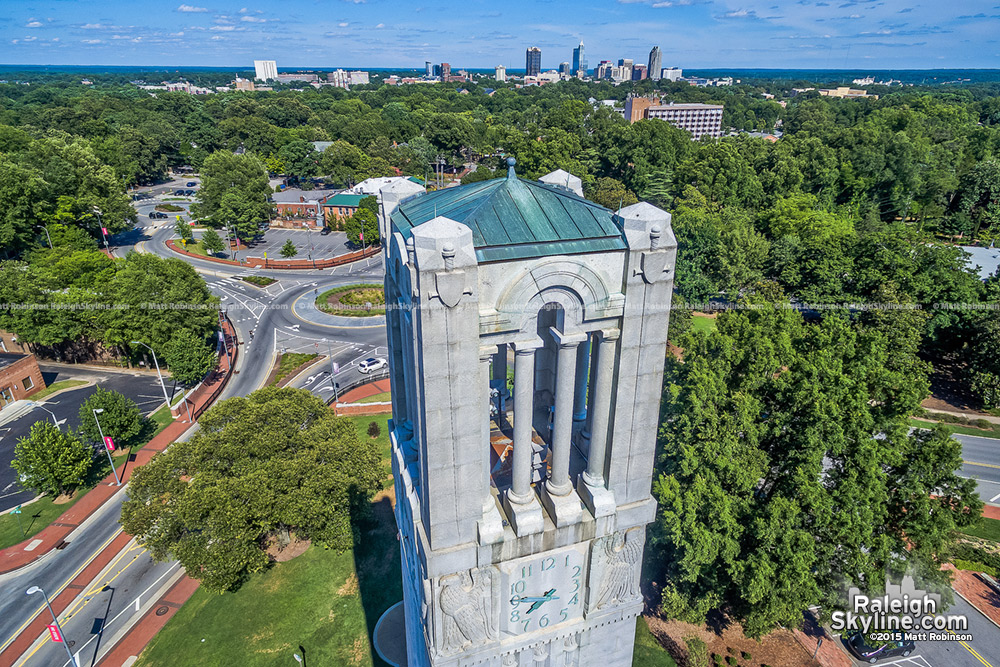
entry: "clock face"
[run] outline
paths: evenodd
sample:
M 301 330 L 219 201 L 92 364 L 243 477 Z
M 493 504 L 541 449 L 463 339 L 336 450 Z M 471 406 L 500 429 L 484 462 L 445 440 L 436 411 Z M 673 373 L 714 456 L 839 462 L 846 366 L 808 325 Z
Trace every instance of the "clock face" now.
M 546 629 L 579 618 L 582 614 L 584 595 L 584 552 L 571 547 L 508 562 L 500 566 L 503 576 L 503 630 L 508 635 L 519 635 Z

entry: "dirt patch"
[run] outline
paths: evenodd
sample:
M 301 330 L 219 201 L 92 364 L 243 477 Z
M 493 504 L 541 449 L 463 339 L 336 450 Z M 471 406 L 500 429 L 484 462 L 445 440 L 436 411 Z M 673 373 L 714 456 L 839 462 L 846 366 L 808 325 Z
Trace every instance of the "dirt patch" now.
M 58 505 L 66 504 L 72 501 L 76 496 L 79 491 L 75 490 L 71 493 L 67 494 L 61 494 L 55 498 L 54 497 L 53 504 Z
M 374 512 L 378 520 L 384 523 L 387 519 L 391 519 L 391 524 L 387 525 L 394 525 L 395 521 L 392 510 L 395 504 L 395 486 L 383 489 L 373 495 L 372 502 L 374 508 Z M 383 499 L 389 499 L 389 505 L 387 506 L 380 502 Z
M 759 667 L 762 663 L 773 667 L 819 667 L 820 663 L 816 662 L 797 641 L 791 631 L 779 629 L 763 637 L 758 641 L 744 636 L 741 625 L 725 618 L 718 628 L 692 624 L 674 620 L 667 620 L 651 615 L 644 616 L 651 632 L 663 646 L 676 657 L 687 656 L 687 646 L 685 639 L 694 637 L 704 642 L 707 648 L 709 664 L 714 664 L 713 654 L 719 656 L 721 664 L 726 664 L 726 658 L 731 656 L 740 667 Z
M 277 562 L 285 562 L 289 561 L 305 552 L 311 544 L 311 540 L 303 540 L 298 538 L 293 535 L 288 544 L 283 547 L 280 544 L 278 536 L 275 535 L 268 538 L 268 543 L 266 551 L 273 560 Z
M 949 359 L 933 359 L 933 370 L 930 376 L 931 395 L 921 403 L 922 407 L 930 409 L 945 410 L 966 413 L 972 416 L 988 416 L 988 413 L 980 412 L 981 404 L 968 390 L 967 371 L 965 365 L 960 362 Z
M 355 573 L 352 572 L 342 586 L 337 590 L 337 594 L 343 597 L 353 596 L 356 595 L 359 589 L 358 583 L 358 579 Z
M 351 664 L 360 665 L 369 655 L 369 644 L 367 634 L 360 634 L 354 642 L 350 652 L 350 656 Z

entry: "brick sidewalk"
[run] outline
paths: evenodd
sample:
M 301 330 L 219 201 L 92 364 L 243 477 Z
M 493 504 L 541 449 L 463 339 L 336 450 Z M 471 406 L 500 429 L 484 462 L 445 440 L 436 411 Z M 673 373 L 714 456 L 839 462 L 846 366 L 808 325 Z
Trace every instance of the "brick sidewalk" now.
M 992 589 L 973 572 L 965 570 L 958 570 L 952 564 L 948 563 L 943 566 L 943 569 L 950 570 L 953 574 L 952 586 L 955 591 L 995 624 L 1000 626 L 1000 594 Z
M 19 544 L 0 550 L 0 574 L 4 574 L 21 568 L 39 559 L 57 546 L 121 488 L 116 485 L 114 474 L 110 474 L 75 504 L 39 533 Z M 189 428 L 192 424 L 178 420 L 170 424 L 141 449 L 116 468 L 121 476 L 123 484 L 130 479 L 134 469 L 149 462 L 154 455 L 162 451 Z M 209 403 L 215 399 L 231 375 L 230 368 L 235 363 L 236 345 L 229 343 L 229 357 L 221 356 L 218 370 L 203 384 L 204 390 L 195 395 L 192 409 L 196 415 L 205 409 Z M 227 342 L 233 335 L 230 325 L 226 322 Z
M 353 388 L 338 398 L 338 403 L 353 403 L 368 397 L 391 391 L 391 381 L 387 378 Z

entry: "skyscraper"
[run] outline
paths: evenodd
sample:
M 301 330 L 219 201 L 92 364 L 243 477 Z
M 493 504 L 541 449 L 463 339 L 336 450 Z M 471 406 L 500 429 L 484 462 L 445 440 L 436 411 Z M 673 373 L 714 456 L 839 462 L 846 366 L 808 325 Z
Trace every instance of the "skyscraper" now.
M 649 53 L 648 66 L 647 71 L 650 79 L 658 80 L 661 78 L 662 60 L 662 55 L 658 46 L 654 46 Z
M 495 69 L 495 80 L 499 82 L 506 82 L 506 70 L 504 65 L 498 65 Z
M 255 77 L 257 80 L 266 81 L 277 78 L 277 74 L 276 61 L 272 60 L 254 60 L 255 73 Z
M 537 47 L 531 47 L 526 50 L 526 76 L 537 76 L 541 70 L 541 49 Z
M 443 81 L 447 81 L 447 80 L 451 75 L 451 68 L 449 63 L 441 63 L 440 68 L 440 76 Z
M 428 78 L 429 77 L 433 76 L 433 66 L 431 61 L 425 61 L 425 74 Z
M 586 59 L 584 43 L 581 41 L 578 47 L 573 49 L 572 73 L 578 76 L 583 76 L 587 74 L 588 70 L 588 63 Z
M 571 76 L 570 63 L 565 61 L 560 64 L 558 72 L 561 74 L 567 76 Z

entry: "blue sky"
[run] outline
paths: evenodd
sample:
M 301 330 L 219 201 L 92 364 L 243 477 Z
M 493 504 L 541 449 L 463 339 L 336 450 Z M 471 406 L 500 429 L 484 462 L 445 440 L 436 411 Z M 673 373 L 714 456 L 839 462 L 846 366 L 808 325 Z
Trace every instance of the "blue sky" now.
M 459 3 L 423 0 L 289 0 L 252 4 L 254 0 L 188 0 L 184 3 L 125 0 L 5 0 L 0 23 L 0 64 L 251 66 L 253 59 L 276 59 L 280 68 L 315 66 L 422 67 L 425 60 L 450 62 L 453 68 L 504 66 L 523 69 L 525 47 L 537 44 L 542 50 L 545 69 L 571 59 L 572 48 L 583 39 L 591 68 L 603 59 L 629 57 L 644 63 L 653 44 L 663 49 L 663 66 L 886 69 L 895 68 L 1000 68 L 1000 0 L 925 0 L 918 4 L 903 0 L 470 0 Z

